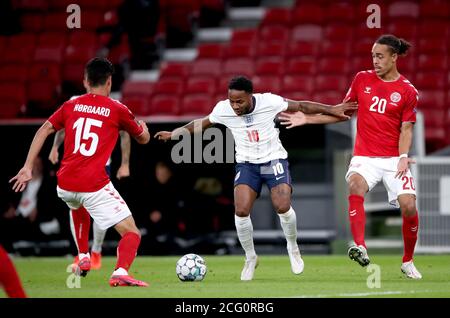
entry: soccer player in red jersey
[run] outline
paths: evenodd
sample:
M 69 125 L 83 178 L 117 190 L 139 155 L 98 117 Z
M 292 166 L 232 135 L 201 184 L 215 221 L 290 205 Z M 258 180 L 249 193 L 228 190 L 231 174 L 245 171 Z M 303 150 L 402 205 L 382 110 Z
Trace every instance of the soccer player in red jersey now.
M 0 244 L 0 284 L 4 289 L 7 295 L 12 298 L 25 298 L 27 297 L 23 289 L 21 282 L 13 264 L 7 253 Z
M 65 129 L 64 156 L 57 174 L 58 180 L 57 194 L 68 205 L 71 210 L 82 212 L 87 211 L 102 230 L 113 226 L 121 236 L 117 250 L 117 264 L 109 282 L 111 286 L 148 286 L 147 283 L 137 280 L 128 275 L 128 270 L 136 256 L 137 249 L 140 243 L 140 233 L 127 205 L 113 186 L 105 170 L 105 165 L 113 150 L 119 135 L 119 130 L 125 130 L 141 144 L 149 143 L 150 137 L 146 124 L 142 121 L 137 121 L 129 109 L 119 102 L 108 97 L 111 90 L 113 66 L 106 58 L 95 58 L 86 63 L 84 85 L 87 90 L 87 94 L 65 102 L 38 130 L 30 147 L 24 167 L 9 181 L 14 183 L 13 188 L 16 192 L 23 191 L 31 179 L 33 164 L 45 141 L 49 135 L 61 129 Z M 90 269 L 90 260 L 88 252 L 88 244 L 83 244 L 79 249 L 79 260 L 77 272 L 84 277 Z M 84 235 L 88 235 L 88 231 L 83 231 Z
M 399 57 L 406 54 L 411 45 L 407 42 L 392 35 L 384 35 L 377 39 L 372 48 L 372 57 L 374 69 L 360 72 L 356 75 L 346 96 L 345 101 L 358 101 L 357 132 L 354 153 L 346 176 L 349 192 L 349 213 L 350 225 L 355 245 L 350 247 L 347 255 L 364 267 L 370 263 L 364 238 L 365 224 L 364 195 L 374 187 L 378 182 L 383 181 L 388 193 L 389 203 L 400 208 L 403 220 L 402 228 L 404 244 L 404 252 L 401 270 L 407 277 L 421 280 L 422 276 L 413 263 L 413 256 L 416 243 L 419 224 L 416 202 L 416 194 L 413 177 L 408 166 L 415 161 L 407 157 L 412 143 L 413 127 L 416 120 L 416 107 L 418 100 L 418 92 L 415 88 L 397 69 L 396 62 Z M 281 118 L 287 126 L 292 127 L 308 123 L 329 123 L 336 122 L 338 118 L 321 115 L 315 116 L 299 114 L 283 114 Z

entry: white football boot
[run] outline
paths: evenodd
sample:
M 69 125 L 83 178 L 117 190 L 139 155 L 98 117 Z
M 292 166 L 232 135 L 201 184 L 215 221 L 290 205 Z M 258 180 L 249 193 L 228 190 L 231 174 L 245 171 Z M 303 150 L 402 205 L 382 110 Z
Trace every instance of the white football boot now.
M 291 265 L 291 269 L 293 273 L 297 275 L 302 273 L 304 269 L 304 262 L 302 259 L 300 251 L 297 245 L 296 247 L 292 249 L 292 250 L 288 248 L 288 252 Z
M 406 275 L 406 277 L 413 279 L 421 279 L 422 277 L 421 273 L 420 273 L 414 265 L 412 259 L 411 261 L 403 263 L 402 263 L 401 267 L 401 271 Z
M 368 256 L 367 251 L 365 247 L 361 245 L 358 246 L 354 245 L 349 248 L 348 253 L 349 258 L 359 263 L 362 267 L 369 265 L 370 261 L 369 257 Z
M 255 269 L 258 265 L 259 264 L 258 257 L 256 256 L 249 259 L 246 259 L 244 267 L 241 273 L 241 280 L 244 281 L 249 281 L 253 279 Z

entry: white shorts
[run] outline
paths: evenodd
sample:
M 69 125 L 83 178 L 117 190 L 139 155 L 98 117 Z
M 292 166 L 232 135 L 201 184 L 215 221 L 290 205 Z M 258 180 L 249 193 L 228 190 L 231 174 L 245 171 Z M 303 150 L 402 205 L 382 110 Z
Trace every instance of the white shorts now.
M 75 210 L 82 206 L 86 209 L 97 224 L 101 230 L 105 230 L 115 225 L 132 214 L 125 202 L 120 195 L 115 189 L 111 182 L 97 192 L 74 192 L 63 190 L 58 185 L 57 190 L 58 197 L 62 199 L 67 204 L 70 209 Z
M 397 199 L 400 194 L 411 194 L 416 195 L 414 179 L 409 169 L 407 174 L 401 178 L 395 178 L 399 157 L 374 157 L 354 156 L 350 163 L 349 168 L 345 177 L 348 183 L 350 176 L 356 173 L 362 176 L 368 184 L 369 191 L 373 189 L 378 182 L 382 181 L 388 193 L 388 202 L 398 208 L 399 204 Z

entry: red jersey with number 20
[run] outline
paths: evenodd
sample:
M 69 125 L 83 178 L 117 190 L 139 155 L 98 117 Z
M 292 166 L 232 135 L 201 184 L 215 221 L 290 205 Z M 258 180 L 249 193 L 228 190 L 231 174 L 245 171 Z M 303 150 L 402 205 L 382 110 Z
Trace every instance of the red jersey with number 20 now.
M 357 120 L 357 131 L 354 152 L 354 156 L 385 157 L 392 157 L 399 156 L 399 140 L 401 129 L 402 122 L 416 122 L 416 108 L 418 100 L 418 92 L 412 84 L 402 75 L 396 81 L 386 82 L 379 78 L 373 70 L 369 70 L 360 72 L 356 75 L 346 96 L 344 101 L 354 101 L 358 102 Z
M 48 119 L 56 130 L 65 129 L 64 156 L 57 174 L 59 187 L 67 191 L 80 192 L 96 192 L 106 185 L 110 181 L 105 169 L 106 164 L 116 144 L 120 130 L 125 130 L 132 136 L 136 137 L 143 133 L 143 128 L 139 125 L 131 111 L 124 105 L 117 101 L 105 96 L 90 94 L 86 94 L 66 102 Z

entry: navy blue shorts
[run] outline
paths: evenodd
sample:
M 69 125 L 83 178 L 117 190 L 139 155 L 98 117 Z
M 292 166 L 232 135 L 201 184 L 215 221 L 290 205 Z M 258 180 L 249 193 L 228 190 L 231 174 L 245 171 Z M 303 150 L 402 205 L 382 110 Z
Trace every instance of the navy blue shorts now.
M 287 159 L 278 159 L 269 162 L 260 164 L 246 163 L 237 163 L 235 167 L 236 174 L 235 177 L 234 186 L 241 184 L 245 184 L 251 187 L 259 195 L 261 191 L 262 184 L 266 184 L 270 190 L 277 185 L 285 183 L 291 186 L 291 178 L 289 168 L 289 164 Z

